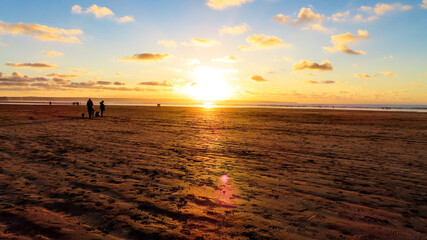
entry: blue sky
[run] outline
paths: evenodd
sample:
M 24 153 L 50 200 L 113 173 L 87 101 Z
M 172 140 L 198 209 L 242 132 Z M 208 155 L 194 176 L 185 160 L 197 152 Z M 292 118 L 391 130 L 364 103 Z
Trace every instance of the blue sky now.
M 402 1 L 354 1 L 227 0 L 184 1 L 172 0 L 142 1 L 4 1 L 0 1 L 0 96 L 30 96 L 123 97 L 216 100 L 225 99 L 311 103 L 371 103 L 426 104 L 427 56 L 427 1 L 418 0 Z

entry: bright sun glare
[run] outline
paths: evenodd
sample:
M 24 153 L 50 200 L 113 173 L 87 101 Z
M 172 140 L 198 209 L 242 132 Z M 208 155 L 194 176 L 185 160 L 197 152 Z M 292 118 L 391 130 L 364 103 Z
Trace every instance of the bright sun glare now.
M 197 67 L 194 71 L 194 81 L 188 86 L 187 91 L 194 99 L 208 101 L 223 100 L 229 97 L 230 90 L 227 84 L 223 75 L 223 71 L 209 67 Z

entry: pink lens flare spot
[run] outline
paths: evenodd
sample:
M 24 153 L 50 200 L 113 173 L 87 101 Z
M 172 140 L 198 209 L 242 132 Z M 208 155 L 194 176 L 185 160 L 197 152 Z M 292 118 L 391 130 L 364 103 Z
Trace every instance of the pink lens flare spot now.
M 222 183 L 224 184 L 228 183 L 228 182 L 230 178 L 228 175 L 225 174 L 220 177 Z

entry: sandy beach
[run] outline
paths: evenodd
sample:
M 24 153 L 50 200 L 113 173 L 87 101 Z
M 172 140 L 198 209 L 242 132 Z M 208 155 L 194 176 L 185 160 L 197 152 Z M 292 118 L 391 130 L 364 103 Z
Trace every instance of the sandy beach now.
M 86 106 L 22 106 L 0 105 L 0 239 L 385 239 L 427 239 L 427 113 L 309 110 L 160 107 L 114 107 L 108 105 L 105 118 L 81 119 Z

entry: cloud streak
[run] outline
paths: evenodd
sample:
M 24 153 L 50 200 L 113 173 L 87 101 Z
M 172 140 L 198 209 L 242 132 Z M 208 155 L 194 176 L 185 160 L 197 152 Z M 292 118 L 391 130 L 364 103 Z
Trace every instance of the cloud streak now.
M 140 54 L 134 54 L 134 55 L 129 57 L 125 57 L 120 60 L 124 61 L 162 61 L 169 57 L 170 55 L 167 53 L 162 54 L 156 53 L 142 53 Z
M 44 25 L 37 24 L 11 23 L 7 23 L 0 20 L 0 34 L 21 35 L 29 36 L 43 41 L 55 41 L 69 43 L 81 43 L 80 39 L 77 36 L 83 35 L 83 31 L 79 29 L 67 29 L 51 27 Z
M 222 35 L 226 34 L 233 35 L 240 35 L 249 31 L 250 30 L 250 26 L 248 24 L 244 23 L 242 25 L 234 26 L 225 26 L 227 25 L 222 26 L 219 30 L 219 33 Z
M 243 4 L 248 2 L 252 2 L 254 0 L 208 0 L 206 3 L 206 5 L 213 9 L 217 10 L 221 10 L 225 9 L 229 7 L 239 6 Z
M 159 40 L 158 43 L 158 45 L 160 45 L 170 48 L 174 48 L 178 46 L 178 43 L 172 40 Z
M 41 52 L 44 53 L 46 56 L 51 57 L 57 56 L 61 56 L 65 55 L 63 53 L 51 50 L 46 50 Z
M 162 82 L 153 82 L 155 81 L 142 82 L 138 83 L 138 85 L 142 85 L 155 86 L 170 87 L 173 87 L 173 84 L 169 83 L 165 80 Z
M 335 82 L 336 81 L 329 80 L 319 81 L 309 80 L 304 83 L 311 84 L 334 84 Z
M 11 63 L 9 62 L 5 64 L 7 66 L 21 68 L 56 68 L 57 66 L 52 64 L 42 63 Z
M 49 77 L 62 78 L 77 78 L 81 77 L 80 75 L 72 74 L 63 74 L 53 73 L 49 73 L 51 74 L 47 74 L 45 75 Z
M 181 45 L 185 46 L 189 46 L 206 47 L 211 47 L 215 45 L 219 45 L 220 44 L 219 41 L 218 41 L 214 39 L 208 39 L 198 38 L 195 38 L 191 39 L 190 43 L 186 42 L 181 42 Z
M 361 79 L 371 79 L 376 78 L 381 76 L 388 77 L 395 77 L 398 75 L 392 72 L 383 72 L 381 73 L 377 73 L 373 75 L 365 74 L 354 74 L 354 77 Z

